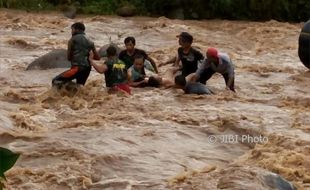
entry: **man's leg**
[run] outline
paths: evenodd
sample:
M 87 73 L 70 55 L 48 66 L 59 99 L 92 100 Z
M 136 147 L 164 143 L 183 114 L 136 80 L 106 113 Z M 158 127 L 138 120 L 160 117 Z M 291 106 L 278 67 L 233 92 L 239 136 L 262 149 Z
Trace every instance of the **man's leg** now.
M 204 84 L 206 84 L 206 80 L 207 81 L 212 77 L 215 72 L 210 66 L 209 68 L 205 69 L 200 76 L 201 77 L 197 80 L 201 83 Z
M 77 84 L 84 85 L 85 85 L 86 82 L 89 76 L 91 69 L 91 67 L 81 67 L 80 66 L 79 71 L 76 76 Z
M 58 75 L 52 80 L 52 84 L 53 86 L 57 86 L 62 87 L 60 86 L 74 79 L 75 77 L 76 79 L 76 74 L 77 74 L 79 70 L 78 67 L 74 66 L 75 67 L 70 67 L 72 68 Z

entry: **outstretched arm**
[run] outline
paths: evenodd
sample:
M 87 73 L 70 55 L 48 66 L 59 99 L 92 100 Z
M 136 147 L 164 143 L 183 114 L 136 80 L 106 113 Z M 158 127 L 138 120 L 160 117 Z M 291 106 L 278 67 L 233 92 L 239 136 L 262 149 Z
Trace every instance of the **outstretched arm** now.
M 150 62 L 152 65 L 155 71 L 155 73 L 159 74 L 158 73 L 158 70 L 157 66 L 155 62 L 152 58 L 148 56 L 146 59 L 149 61 L 150 61 Z
M 72 52 L 72 39 L 70 39 L 68 43 L 67 53 L 67 57 L 68 61 L 71 61 L 72 59 L 72 55 L 73 57 Z
M 94 56 L 93 52 L 91 52 L 89 58 L 89 59 L 91 66 L 93 66 L 97 72 L 103 74 L 101 73 L 105 73 L 108 69 L 107 65 L 105 64 L 98 64 L 94 62 Z
M 108 69 L 106 64 L 97 64 L 92 61 L 90 62 L 91 64 L 99 74 L 100 72 L 101 74 L 106 72 L 107 70 Z
M 196 82 L 199 77 L 196 73 L 193 73 L 189 74 L 186 78 L 188 83 L 189 82 Z
M 181 61 L 179 57 L 176 57 L 175 61 L 173 66 L 180 67 L 180 61 Z
M 162 66 L 172 63 L 175 63 L 177 58 L 176 56 L 171 58 L 165 62 L 162 63 L 158 65 L 159 67 Z
M 101 60 L 99 59 L 101 58 L 98 52 L 95 47 L 96 46 L 94 46 L 91 51 L 93 52 L 93 59 L 97 60 Z

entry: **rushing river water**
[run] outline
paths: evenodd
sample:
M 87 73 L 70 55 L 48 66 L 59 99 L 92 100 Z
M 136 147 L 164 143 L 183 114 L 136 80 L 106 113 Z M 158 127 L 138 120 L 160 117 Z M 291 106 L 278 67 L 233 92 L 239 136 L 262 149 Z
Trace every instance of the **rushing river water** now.
M 57 13 L 29 13 L 18 11 L 0 10 L 0 145 L 20 153 L 21 156 L 15 166 L 7 174 L 7 189 L 39 190 L 117 189 L 238 189 L 235 184 L 246 184 L 248 189 L 261 189 L 254 180 L 250 181 L 240 176 L 249 171 L 248 167 L 262 168 L 279 174 L 296 185 L 300 189 L 310 189 L 310 71 L 300 63 L 297 54 L 297 42 L 301 24 L 280 23 L 276 21 L 255 22 L 215 20 L 205 21 L 186 21 L 139 17 L 127 18 L 103 16 L 85 16 L 70 20 Z M 178 47 L 176 35 L 185 30 L 194 35 L 194 44 L 204 52 L 208 46 L 217 47 L 231 56 L 236 68 L 236 94 L 226 91 L 223 79 L 218 74 L 207 83 L 217 95 L 209 96 L 183 95 L 181 91 L 173 89 L 133 89 L 133 96 L 127 97 L 106 94 L 103 76 L 93 70 L 85 87 L 74 97 L 62 97 L 51 90 L 51 79 L 65 69 L 38 70 L 24 71 L 28 64 L 38 57 L 56 48 L 65 48 L 71 34 L 70 27 L 74 21 L 83 21 L 86 25 L 86 32 L 95 43 L 98 48 L 112 41 L 123 47 L 123 39 L 128 36 L 136 37 L 138 47 L 146 50 L 159 64 L 174 56 Z M 167 76 L 168 65 L 159 68 L 160 74 Z

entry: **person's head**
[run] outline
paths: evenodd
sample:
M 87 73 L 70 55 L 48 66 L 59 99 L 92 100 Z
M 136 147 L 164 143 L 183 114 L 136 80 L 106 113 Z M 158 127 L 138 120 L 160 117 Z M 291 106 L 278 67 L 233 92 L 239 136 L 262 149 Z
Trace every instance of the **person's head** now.
M 150 78 L 149 76 L 148 85 L 151 87 L 155 87 L 156 88 L 160 87 L 161 81 L 160 79 L 152 76 Z
M 212 48 L 208 48 L 206 53 L 207 59 L 210 63 L 211 62 L 218 63 L 219 58 L 218 55 L 218 50 L 216 48 L 210 47 Z
M 132 52 L 134 50 L 135 46 L 136 43 L 135 38 L 130 36 L 130 37 L 125 38 L 124 43 L 126 47 L 126 49 L 128 52 Z
M 84 32 L 85 30 L 85 25 L 84 24 L 80 22 L 77 22 L 71 25 L 71 31 L 72 35 L 76 34 L 78 32 Z
M 136 54 L 134 57 L 134 66 L 137 70 L 141 70 L 144 66 L 144 60 L 145 62 L 144 57 L 144 56 L 140 54 Z
M 107 53 L 107 57 L 109 58 L 113 57 L 117 55 L 117 49 L 113 46 L 109 46 L 106 51 Z
M 179 38 L 179 45 L 184 48 L 186 48 L 190 47 L 193 41 L 193 36 L 190 34 L 186 32 L 184 32 L 180 33 L 177 37 Z
M 186 79 L 185 76 L 181 75 L 177 75 L 175 78 L 175 87 L 178 88 L 182 88 L 183 89 L 186 85 L 187 81 L 186 83 Z

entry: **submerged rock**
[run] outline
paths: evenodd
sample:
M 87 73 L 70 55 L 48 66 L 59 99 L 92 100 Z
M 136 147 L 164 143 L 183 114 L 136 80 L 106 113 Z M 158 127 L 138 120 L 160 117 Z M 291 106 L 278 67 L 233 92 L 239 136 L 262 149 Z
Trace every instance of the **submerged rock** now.
M 248 166 L 237 164 L 232 164 L 223 169 L 214 170 L 212 169 L 208 169 L 194 176 L 187 176 L 185 180 L 181 183 L 173 185 L 174 188 L 191 189 L 194 185 L 198 189 L 218 189 L 241 190 L 248 190 L 252 189 L 259 190 L 297 190 L 297 188 L 290 182 L 285 179 L 279 175 L 262 168 L 257 167 L 253 166 Z M 173 180 L 172 183 L 171 184 L 175 183 Z
M 56 68 L 69 68 L 71 65 L 70 61 L 67 60 L 67 50 L 63 49 L 55 49 L 48 53 L 42 56 L 41 56 L 28 65 L 29 66 L 25 69 L 28 70 L 42 70 Z M 103 46 L 99 49 L 99 55 L 102 57 L 106 57 L 107 55 L 106 51 L 107 49 L 110 45 L 114 46 L 117 50 L 117 55 L 123 50 L 115 44 L 113 43 L 109 44 L 107 44 Z
M 73 19 L 76 17 L 77 9 L 75 6 L 68 6 L 64 8 L 63 11 L 64 16 L 68 18 Z
M 135 16 L 136 14 L 136 7 L 132 5 L 126 5 L 124 6 L 123 6 L 117 9 L 116 11 L 117 15 L 124 17 L 128 17 Z
M 107 52 L 106 51 L 109 46 L 114 46 L 117 50 L 117 55 L 119 55 L 119 53 L 123 50 L 115 44 L 113 43 L 110 44 L 107 44 L 103 46 L 99 49 L 99 53 L 100 57 L 107 57 Z
M 31 63 L 30 63 L 26 69 L 27 70 L 42 70 L 56 68 L 69 68 L 71 65 L 70 61 L 67 60 L 67 50 L 63 49 L 56 49 L 38 58 Z
M 237 189 L 244 190 L 248 189 L 269 190 L 297 190 L 292 183 L 286 180 L 279 175 L 266 170 L 262 168 L 246 166 L 233 166 L 227 168 L 220 172 L 221 175 L 219 180 L 218 187 L 220 188 L 225 187 L 229 187 L 233 189 Z

